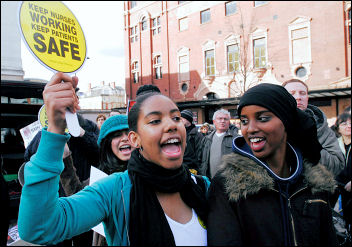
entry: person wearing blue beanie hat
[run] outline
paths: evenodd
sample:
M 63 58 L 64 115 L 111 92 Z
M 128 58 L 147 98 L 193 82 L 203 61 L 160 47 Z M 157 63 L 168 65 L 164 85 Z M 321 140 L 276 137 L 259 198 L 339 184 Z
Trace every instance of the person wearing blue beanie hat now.
M 108 134 L 117 130 L 127 129 L 129 128 L 128 125 L 127 116 L 125 115 L 116 115 L 108 118 L 103 124 L 100 130 L 100 132 L 97 143 L 99 147 L 101 142 Z
M 126 170 L 128 161 L 131 157 L 131 153 L 134 149 L 131 145 L 128 139 L 128 131 L 129 129 L 127 117 L 126 115 L 116 115 L 110 117 L 105 121 L 101 127 L 99 137 L 97 142 L 99 147 L 99 152 L 100 162 L 99 169 L 103 171 L 108 174 L 115 172 L 121 172 Z
M 101 127 L 99 136 L 97 142 L 99 149 L 99 169 L 109 175 L 115 172 L 124 172 L 127 168 L 127 164 L 132 152 L 135 148 L 131 146 L 131 145 L 128 139 L 128 134 L 129 128 L 127 115 L 121 115 L 114 115 L 105 120 Z M 102 245 L 107 245 L 106 240 L 103 236 L 95 232 L 95 243 L 100 243 Z

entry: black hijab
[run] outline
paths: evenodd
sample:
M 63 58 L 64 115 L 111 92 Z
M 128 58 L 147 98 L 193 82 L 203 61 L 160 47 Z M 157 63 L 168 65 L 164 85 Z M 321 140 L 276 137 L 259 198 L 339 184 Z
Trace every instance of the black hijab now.
M 287 134 L 289 143 L 297 147 L 302 151 L 303 157 L 307 159 L 314 164 L 318 163 L 320 159 L 320 152 L 322 148 L 317 137 L 317 130 L 314 118 L 298 108 L 295 98 L 282 86 L 267 83 L 263 83 L 248 89 L 240 100 L 238 108 L 238 115 L 240 115 L 243 107 L 249 105 L 258 105 L 266 108 L 275 114 L 284 124 Z
M 191 177 L 191 173 L 183 165 L 179 168 L 173 170 L 164 168 L 146 160 L 139 152 L 139 150 L 134 150 L 129 161 L 128 166 L 129 175 L 131 179 L 132 187 L 130 197 L 130 213 L 129 236 L 131 246 L 175 246 L 175 241 L 173 235 L 166 218 L 163 210 L 158 200 L 155 191 L 166 193 L 180 192 L 181 198 L 189 207 L 193 208 L 201 219 L 206 222 L 207 207 L 205 193 L 205 186 L 203 179 L 197 179 L 197 185 Z

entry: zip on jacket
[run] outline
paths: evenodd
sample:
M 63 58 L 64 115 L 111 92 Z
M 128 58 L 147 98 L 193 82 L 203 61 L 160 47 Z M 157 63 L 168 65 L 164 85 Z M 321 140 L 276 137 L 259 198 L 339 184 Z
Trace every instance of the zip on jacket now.
M 286 178 L 282 178 L 275 174 L 266 163 L 260 160 L 254 156 L 251 150 L 245 142 L 244 142 L 244 137 L 240 136 L 233 139 L 233 151 L 245 156 L 253 160 L 267 170 L 269 174 L 273 178 L 277 185 L 279 190 L 280 203 L 281 207 L 282 221 L 284 234 L 285 246 L 297 245 L 296 237 L 295 235 L 294 224 L 292 216 L 291 211 L 290 201 L 288 192 L 290 184 L 294 183 L 302 173 L 302 156 L 298 150 L 297 151 L 288 143 L 288 147 L 293 153 L 296 161 L 295 164 L 294 171 L 290 177 Z M 239 143 L 243 145 L 240 147 L 236 146 Z

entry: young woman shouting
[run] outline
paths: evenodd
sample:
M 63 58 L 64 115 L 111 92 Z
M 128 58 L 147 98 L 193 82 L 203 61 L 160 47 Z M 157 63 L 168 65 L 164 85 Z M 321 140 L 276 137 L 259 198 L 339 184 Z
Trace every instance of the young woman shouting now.
M 78 79 L 58 72 L 46 86 L 43 94 L 49 122 L 48 127 L 43 133 L 37 152 L 26 165 L 24 174 L 26 182 L 22 191 L 18 225 L 20 237 L 26 241 L 39 244 L 53 244 L 86 231 L 103 221 L 107 244 L 112 245 L 148 245 L 152 246 L 185 245 L 206 245 L 206 229 L 202 226 L 207 214 L 206 193 L 209 182 L 206 177 L 195 177 L 182 164 L 185 147 L 186 135 L 179 111 L 175 103 L 167 97 L 160 94 L 146 94 L 138 97 L 128 116 L 130 130 L 128 137 L 132 145 L 137 148 L 132 154 L 125 172 L 116 172 L 69 197 L 59 198 L 57 193 L 60 174 L 63 170 L 62 157 L 64 147 L 70 136 L 64 132 L 66 127 L 65 112 L 67 108 L 74 112 L 79 108 L 74 92 Z
M 208 241 L 208 245 L 257 246 L 287 246 L 326 245 L 333 246 L 337 244 L 334 228 L 332 222 L 331 210 L 328 200 L 328 195 L 334 191 L 335 185 L 333 175 L 323 166 L 319 164 L 321 146 L 318 141 L 314 120 L 298 108 L 295 100 L 283 87 L 271 84 L 261 84 L 248 90 L 242 97 L 239 103 L 238 111 L 241 121 L 241 131 L 243 136 L 236 137 L 233 142 L 233 153 L 224 157 L 221 168 L 212 180 L 209 192 Z

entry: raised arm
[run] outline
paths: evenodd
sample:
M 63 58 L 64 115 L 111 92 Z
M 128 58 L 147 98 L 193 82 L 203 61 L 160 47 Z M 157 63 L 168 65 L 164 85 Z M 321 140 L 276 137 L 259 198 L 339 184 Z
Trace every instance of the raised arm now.
M 70 136 L 64 133 L 66 127 L 65 116 L 65 112 L 67 108 L 74 112 L 78 108 L 78 101 L 75 95 L 74 88 L 77 84 L 77 78 L 72 78 L 62 73 L 57 73 L 46 86 L 43 94 L 48 116 L 48 129 L 43 129 L 41 138 L 37 152 L 26 165 L 24 170 L 25 184 L 22 190 L 18 222 L 18 226 L 20 237 L 26 241 L 39 244 L 53 244 L 57 243 L 86 231 L 93 227 L 106 218 L 110 209 L 110 200 L 111 192 L 108 188 L 108 183 L 104 184 L 97 184 L 85 189 L 74 195 L 66 198 L 59 198 L 58 193 L 60 174 L 64 168 L 63 159 L 64 147 Z

